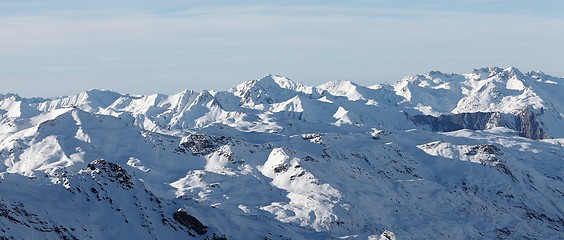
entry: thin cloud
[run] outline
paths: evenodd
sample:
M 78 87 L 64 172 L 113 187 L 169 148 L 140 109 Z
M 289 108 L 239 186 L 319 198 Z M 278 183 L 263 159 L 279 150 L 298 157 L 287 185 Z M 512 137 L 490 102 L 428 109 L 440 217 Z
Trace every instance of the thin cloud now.
M 204 6 L 168 12 L 126 11 L 64 10 L 6 14 L 0 16 L 0 53 L 3 57 L 0 69 L 0 82 L 4 83 L 11 79 L 38 78 L 67 83 L 77 78 L 88 79 L 109 79 L 106 84 L 121 83 L 114 88 L 134 87 L 133 92 L 154 91 L 154 87 L 132 84 L 136 81 L 163 78 L 172 80 L 161 81 L 162 93 L 178 91 L 173 79 L 204 79 L 189 86 L 193 89 L 225 89 L 236 83 L 269 72 L 287 75 L 299 81 L 315 84 L 334 79 L 345 78 L 369 85 L 381 81 L 395 81 L 406 75 L 419 73 L 435 69 L 453 72 L 464 72 L 475 67 L 490 65 L 513 65 L 550 71 L 558 71 L 564 51 L 560 46 L 564 39 L 564 20 L 527 15 L 501 14 L 439 10 L 398 9 L 381 7 L 303 6 L 282 7 L 271 5 L 215 7 Z M 75 87 L 78 91 L 86 86 L 84 82 L 77 82 Z M 376 72 L 380 78 L 367 78 Z M 225 69 L 224 74 L 216 69 Z M 88 88 L 96 84 L 89 82 Z

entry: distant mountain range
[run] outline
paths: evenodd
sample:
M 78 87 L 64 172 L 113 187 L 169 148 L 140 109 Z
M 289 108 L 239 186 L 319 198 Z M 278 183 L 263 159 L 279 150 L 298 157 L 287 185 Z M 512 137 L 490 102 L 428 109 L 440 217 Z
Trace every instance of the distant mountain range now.
M 435 71 L 405 78 L 393 84 L 362 86 L 350 81 L 334 81 L 315 87 L 302 84 L 281 76 L 271 75 L 242 83 L 226 91 L 183 91 L 174 95 L 132 95 L 103 90 L 90 90 L 77 95 L 55 98 L 23 98 L 14 94 L 0 95 L 0 190 L 0 239 L 396 239 L 564 239 L 564 79 L 537 72 L 524 73 L 515 68 L 479 68 L 468 74 L 448 74 Z

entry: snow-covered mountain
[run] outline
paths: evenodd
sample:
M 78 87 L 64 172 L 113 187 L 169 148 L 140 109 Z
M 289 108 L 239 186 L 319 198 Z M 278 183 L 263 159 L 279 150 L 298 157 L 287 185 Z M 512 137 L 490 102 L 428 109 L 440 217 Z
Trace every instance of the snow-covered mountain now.
M 471 74 L 447 74 L 436 71 L 403 79 L 392 85 L 384 84 L 367 87 L 348 81 L 336 81 L 317 86 L 308 86 L 280 76 L 271 75 L 245 82 L 225 91 L 183 91 L 174 95 L 131 95 L 102 90 L 91 90 L 72 96 L 56 98 L 23 98 L 13 94 L 0 95 L 0 188 L 4 194 L 0 199 L 0 238 L 5 239 L 118 239 L 395 239 L 427 239 L 506 238 L 557 239 L 564 237 L 564 79 L 537 72 L 522 73 L 516 68 L 489 67 L 474 70 Z

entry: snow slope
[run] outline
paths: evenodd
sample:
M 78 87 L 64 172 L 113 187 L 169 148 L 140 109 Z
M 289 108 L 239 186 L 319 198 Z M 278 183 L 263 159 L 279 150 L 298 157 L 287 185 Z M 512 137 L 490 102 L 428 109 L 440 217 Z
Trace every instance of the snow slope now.
M 315 87 L 301 84 L 280 76 L 270 75 L 238 85 L 226 91 L 183 91 L 174 95 L 128 95 L 110 91 L 92 90 L 72 96 L 48 99 L 28 99 L 13 95 L 0 95 L 0 188 L 4 194 L 0 201 L 0 237 L 18 239 L 42 238 L 49 239 L 119 238 L 124 239 L 391 239 L 465 239 L 469 238 L 502 239 L 558 239 L 564 237 L 564 151 L 562 79 L 539 72 L 522 73 L 518 69 L 489 67 L 475 70 L 469 74 L 445 74 L 436 71 L 403 79 L 392 85 L 385 84 L 367 87 L 348 81 L 334 81 Z

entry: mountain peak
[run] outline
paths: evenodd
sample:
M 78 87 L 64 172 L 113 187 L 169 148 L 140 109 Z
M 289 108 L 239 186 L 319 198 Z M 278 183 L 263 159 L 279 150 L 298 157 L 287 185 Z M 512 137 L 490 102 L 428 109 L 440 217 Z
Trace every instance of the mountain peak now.
M 9 93 L 5 94 L 0 94 L 0 101 L 6 99 L 10 99 L 14 101 L 21 101 L 22 99 L 22 97 L 17 94 Z
M 311 94 L 313 91 L 312 87 L 299 83 L 293 81 L 288 78 L 276 75 L 269 74 L 257 80 L 250 80 L 236 86 L 228 91 L 235 95 L 242 98 L 241 103 L 244 104 L 271 104 L 275 102 L 281 102 L 289 99 L 299 93 Z
M 514 67 L 510 67 L 508 68 L 503 70 L 503 74 L 504 73 L 509 77 L 513 77 L 513 76 L 518 78 L 521 79 L 525 78 L 525 76 L 518 68 Z
M 336 80 L 330 81 L 319 86 L 317 87 L 320 88 L 332 86 L 336 86 L 341 87 L 339 86 L 348 87 L 356 87 L 360 85 L 352 81 L 344 79 L 340 79 L 342 80 Z
M 337 80 L 335 81 L 331 81 L 324 84 L 318 86 L 317 88 L 328 92 L 332 95 L 337 96 L 344 96 L 353 101 L 360 100 L 365 98 L 361 92 L 359 92 L 359 88 L 363 87 L 351 81 L 347 80 Z
M 480 79 L 485 79 L 497 76 L 503 77 L 501 78 L 505 79 L 514 76 L 520 79 L 524 78 L 526 76 L 517 68 L 512 66 L 504 69 L 496 66 L 489 66 L 491 67 L 487 67 L 474 69 L 473 74 L 478 75 Z
M 283 76 L 270 74 L 267 74 L 267 75 L 256 81 L 259 82 L 262 86 L 269 87 L 280 88 L 301 92 L 307 92 L 311 93 L 311 87 L 303 84 L 301 83 L 295 82 L 288 78 Z M 268 85 L 271 84 L 273 83 L 276 85 Z
M 502 68 L 495 66 L 491 66 L 487 67 L 477 68 L 473 70 L 473 73 L 478 74 L 487 73 L 490 75 L 496 74 L 502 72 L 503 70 Z
M 427 76 L 433 78 L 450 77 L 451 77 L 457 74 L 451 73 L 446 73 L 436 70 L 428 72 L 425 76 Z
M 111 90 L 99 89 L 91 89 L 78 94 L 79 98 L 88 99 L 95 101 L 102 100 L 114 100 L 122 96 L 124 96 L 123 95 L 117 92 Z

